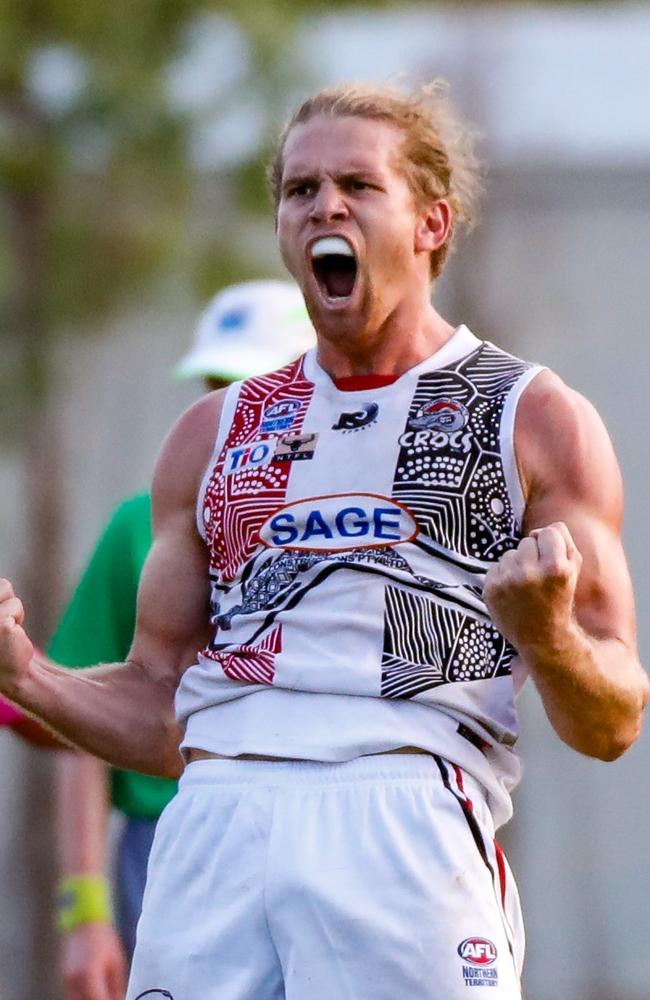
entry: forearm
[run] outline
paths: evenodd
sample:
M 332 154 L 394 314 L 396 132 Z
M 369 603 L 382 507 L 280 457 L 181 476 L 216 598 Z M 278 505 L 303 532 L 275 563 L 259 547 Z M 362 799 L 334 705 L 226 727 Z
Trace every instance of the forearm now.
M 74 875 L 105 875 L 107 821 L 109 812 L 108 769 L 104 762 L 84 752 L 63 752 L 57 758 L 57 829 L 61 874 L 65 876 Z
M 635 652 L 618 639 L 598 639 L 589 635 L 576 624 L 555 641 L 519 649 L 519 654 L 534 680 L 550 722 L 562 740 L 581 753 L 604 760 L 615 760 L 635 741 L 640 732 L 643 711 L 648 700 L 648 679 L 639 662 Z
M 26 672 L 7 694 L 14 702 L 41 719 L 56 732 L 75 745 L 114 766 L 166 777 L 177 777 L 183 767 L 178 750 L 180 733 L 173 716 L 173 689 L 169 684 L 148 674 L 144 667 L 135 661 L 101 666 L 83 670 L 69 670 L 58 667 L 41 655 L 33 657 Z

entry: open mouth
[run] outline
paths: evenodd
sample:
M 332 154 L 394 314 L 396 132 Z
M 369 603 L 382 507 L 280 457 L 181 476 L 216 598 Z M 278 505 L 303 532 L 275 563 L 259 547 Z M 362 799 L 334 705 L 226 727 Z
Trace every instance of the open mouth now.
M 324 237 L 315 241 L 311 248 L 311 256 L 313 272 L 324 295 L 330 299 L 344 299 L 350 297 L 354 288 L 357 272 L 357 264 L 353 250 L 349 243 L 341 237 Z

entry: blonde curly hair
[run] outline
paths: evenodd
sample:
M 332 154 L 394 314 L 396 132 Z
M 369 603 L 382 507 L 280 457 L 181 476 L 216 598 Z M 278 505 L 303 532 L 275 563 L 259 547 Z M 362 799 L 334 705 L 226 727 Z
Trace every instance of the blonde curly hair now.
M 456 234 L 460 228 L 471 229 L 477 221 L 479 199 L 483 189 L 481 164 L 474 151 L 475 132 L 461 122 L 447 97 L 447 83 L 436 79 L 412 94 L 393 87 L 380 87 L 364 84 L 345 84 L 322 90 L 303 101 L 282 129 L 267 171 L 267 177 L 276 213 L 280 201 L 284 148 L 289 133 L 296 126 L 307 122 L 317 115 L 364 118 L 384 122 L 401 130 L 404 135 L 401 166 L 417 203 L 421 205 L 446 198 L 451 206 L 453 221 L 449 239 L 431 255 L 431 277 L 438 277 L 449 254 Z

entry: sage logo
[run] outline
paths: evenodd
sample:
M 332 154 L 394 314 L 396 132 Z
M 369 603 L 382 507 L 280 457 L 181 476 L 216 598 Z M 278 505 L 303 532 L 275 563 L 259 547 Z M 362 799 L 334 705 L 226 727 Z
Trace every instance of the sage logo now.
M 323 551 L 341 551 L 362 547 L 386 547 L 412 540 L 418 532 L 417 523 L 408 510 L 390 498 L 372 494 L 339 494 L 301 500 L 288 504 L 270 517 L 260 529 L 260 539 L 266 547 Z
M 492 965 L 497 960 L 497 951 L 496 947 L 490 940 L 480 937 L 471 937 L 462 941 L 459 945 L 457 950 L 460 957 L 471 965 L 483 967 Z
M 378 404 L 374 402 L 360 404 L 360 409 L 348 412 L 346 411 L 341 413 L 337 422 L 332 425 L 332 429 L 347 432 L 357 431 L 368 427 L 376 422 L 379 409 Z

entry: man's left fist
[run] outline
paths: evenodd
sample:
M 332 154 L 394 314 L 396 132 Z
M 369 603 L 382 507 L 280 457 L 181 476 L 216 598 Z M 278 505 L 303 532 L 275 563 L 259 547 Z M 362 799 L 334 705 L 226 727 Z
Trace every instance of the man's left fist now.
M 521 653 L 527 646 L 555 646 L 572 626 L 574 597 L 582 562 L 582 558 L 566 525 L 560 521 L 546 527 L 534 530 L 520 542 L 517 548 L 507 552 L 487 573 L 483 596 L 494 625 Z

